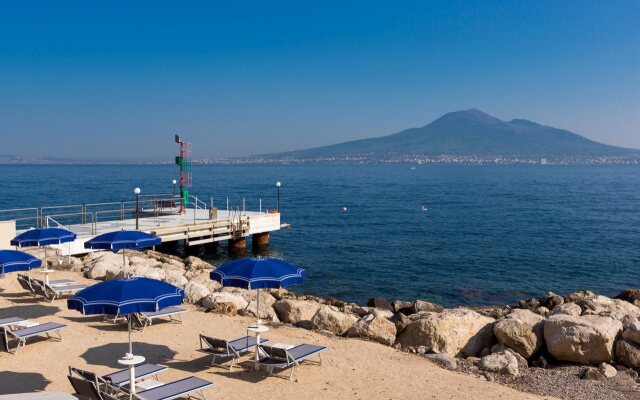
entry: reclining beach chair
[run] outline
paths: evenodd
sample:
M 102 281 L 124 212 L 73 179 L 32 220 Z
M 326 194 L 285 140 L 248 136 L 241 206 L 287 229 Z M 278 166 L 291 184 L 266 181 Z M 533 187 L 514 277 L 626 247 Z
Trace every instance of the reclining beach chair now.
M 59 341 L 62 341 L 60 330 L 67 325 L 52 322 L 42 323 L 34 323 L 31 325 L 17 330 L 15 326 L 26 321 L 21 321 L 19 322 L 6 325 L 2 328 L 5 344 L 8 352 L 15 354 L 20 347 L 26 345 L 27 339 L 38 336 L 46 335 L 48 338 L 52 338 L 51 334 L 57 334 Z M 10 342 L 17 339 L 18 343 L 13 351 L 11 351 Z
M 231 363 L 228 369 L 231 371 L 234 365 L 241 357 L 244 354 L 255 348 L 256 344 L 256 338 L 252 336 L 246 336 L 230 341 L 214 338 L 200 334 L 200 348 L 196 351 L 211 355 L 212 359 L 210 366 L 216 365 L 223 367 L 222 363 L 216 363 L 216 359 L 231 359 Z M 267 343 L 270 339 L 261 338 L 261 344 Z
M 72 367 L 69 367 L 69 374 L 68 376 L 72 386 L 76 387 L 72 378 L 85 380 L 90 382 L 95 386 L 95 390 L 100 391 L 106 383 L 119 387 L 130 384 L 130 373 L 128 368 L 124 369 L 105 375 L 100 376 L 92 372 Z M 143 381 L 152 377 L 155 378 L 154 382 L 157 382 L 158 374 L 168 370 L 168 366 L 145 363 L 136 366 L 134 378 L 136 382 Z M 81 395 L 84 393 L 76 392 Z
M 141 328 L 143 332 L 147 326 L 152 326 L 153 320 L 163 318 L 169 318 L 169 322 L 178 322 L 182 324 L 181 314 L 186 313 L 188 310 L 178 307 L 168 307 L 159 311 L 153 312 L 143 312 L 138 314 L 134 314 L 134 320 Z
M 19 274 L 18 273 L 17 278 L 18 282 L 22 288 L 28 292 L 32 295 L 35 296 L 36 294 L 31 284 L 31 281 L 29 277 L 25 275 Z
M 63 284 L 59 285 L 53 284 L 45 284 L 43 281 L 31 278 L 31 282 L 32 286 L 37 294 L 42 296 L 51 302 L 66 295 L 72 295 L 85 288 L 89 285 L 81 284 Z
M 317 355 L 320 359 L 316 363 L 322 365 L 321 353 L 327 349 L 327 347 L 308 344 L 302 344 L 288 349 L 279 347 L 274 347 L 261 345 L 260 349 L 267 355 L 258 361 L 258 365 L 262 365 L 266 367 L 269 372 L 269 375 L 273 375 L 274 369 L 284 370 L 288 368 L 292 368 L 288 380 L 292 380 L 295 369 L 304 361 L 309 362 L 309 358 Z
M 199 394 L 202 400 L 207 400 L 204 390 L 214 385 L 214 383 L 194 376 L 190 376 L 179 380 L 168 383 L 163 383 L 156 381 L 150 382 L 149 388 L 144 389 L 144 382 L 138 386 L 143 390 L 137 391 L 131 398 L 141 400 L 172 400 L 178 398 L 196 398 L 195 393 Z M 130 394 L 128 390 L 128 385 L 120 386 L 115 386 L 107 382 L 104 389 L 100 390 L 101 400 L 111 400 L 125 397 L 129 398 Z

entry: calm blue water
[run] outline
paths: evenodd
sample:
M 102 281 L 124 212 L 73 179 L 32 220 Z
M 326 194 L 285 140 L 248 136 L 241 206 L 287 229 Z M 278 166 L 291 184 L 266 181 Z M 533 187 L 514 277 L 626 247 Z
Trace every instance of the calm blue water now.
M 407 165 L 385 166 L 322 166 L 193 166 L 193 193 L 208 199 L 212 194 L 218 207 L 223 209 L 226 195 L 236 207 L 245 196 L 248 209 L 257 209 L 260 196 L 266 208 L 275 208 L 275 181 L 282 180 L 281 205 L 284 221 L 292 224 L 293 229 L 272 234 L 271 253 L 307 268 L 308 280 L 296 291 L 362 302 L 374 295 L 407 299 L 423 298 L 446 305 L 506 303 L 551 290 L 562 293 L 586 288 L 610 295 L 625 287 L 640 286 L 640 167 L 611 166 L 431 165 L 411 168 Z M 146 193 L 171 191 L 170 181 L 176 176 L 176 166 L 0 166 L 1 186 L 0 208 L 132 199 L 134 187 L 139 186 Z M 423 203 L 428 206 L 428 212 L 420 211 Z

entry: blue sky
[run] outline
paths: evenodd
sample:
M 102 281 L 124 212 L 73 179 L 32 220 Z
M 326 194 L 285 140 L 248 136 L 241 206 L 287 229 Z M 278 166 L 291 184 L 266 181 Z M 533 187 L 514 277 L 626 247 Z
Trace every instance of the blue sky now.
M 640 1 L 477 1 L 379 2 L 375 1 L 135 2 L 4 1 L 0 6 L 0 154 L 142 161 L 169 159 L 174 153 L 173 133 L 181 133 L 194 144 L 194 158 L 225 157 L 298 149 L 359 138 L 386 135 L 409 127 L 422 126 L 446 112 L 475 107 L 503 119 L 522 118 L 570 130 L 605 143 L 640 148 Z

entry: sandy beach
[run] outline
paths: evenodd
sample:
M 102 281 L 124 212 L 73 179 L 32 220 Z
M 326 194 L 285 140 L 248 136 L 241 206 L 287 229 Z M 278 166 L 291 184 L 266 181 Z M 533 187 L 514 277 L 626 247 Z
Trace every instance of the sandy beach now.
M 278 398 L 323 399 L 529 399 L 549 398 L 524 393 L 470 376 L 442 369 L 424 358 L 375 343 L 353 339 L 345 339 L 287 326 L 272 327 L 265 336 L 275 342 L 323 344 L 329 348 L 324 357 L 324 366 L 306 365 L 299 369 L 293 382 L 251 370 L 250 356 L 243 358 L 243 367 L 230 372 L 220 367 L 208 367 L 209 359 L 197 351 L 199 333 L 230 339 L 244 335 L 251 318 L 238 316 L 230 317 L 202 312 L 191 306 L 186 306 L 190 312 L 183 316 L 184 324 L 160 323 L 134 335 L 134 352 L 146 357 L 147 361 L 166 365 L 171 368 L 159 377 L 165 382 L 191 375 L 195 375 L 214 382 L 215 386 L 206 392 L 208 398 L 269 399 Z M 13 275 L 8 275 L 0 281 L 0 318 L 15 316 L 37 320 L 58 322 L 68 325 L 63 331 L 63 342 L 33 340 L 15 355 L 0 352 L 0 394 L 40 391 L 73 392 L 66 378 L 68 365 L 83 368 L 100 373 L 108 373 L 118 368 L 117 360 L 126 350 L 126 326 L 102 322 L 101 317 L 85 316 L 66 309 L 66 301 L 59 300 L 52 303 L 37 301 L 22 290 Z M 71 278 L 91 283 L 79 274 L 70 272 L 56 272 L 56 278 Z

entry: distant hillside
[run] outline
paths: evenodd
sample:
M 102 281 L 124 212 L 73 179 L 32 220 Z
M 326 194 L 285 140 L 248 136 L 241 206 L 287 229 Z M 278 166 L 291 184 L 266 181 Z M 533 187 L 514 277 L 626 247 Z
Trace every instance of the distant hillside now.
M 541 125 L 524 119 L 516 119 L 509 121 L 503 121 L 476 109 L 448 113 L 423 127 L 409 129 L 387 136 L 353 141 L 309 149 L 268 155 L 266 158 L 300 158 L 309 159 L 366 155 L 373 157 L 384 157 L 390 154 L 396 154 L 436 156 L 446 155 L 463 156 L 494 156 L 527 158 L 608 157 L 627 157 L 640 155 L 640 150 L 617 147 L 596 142 L 569 131 Z

